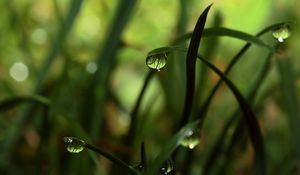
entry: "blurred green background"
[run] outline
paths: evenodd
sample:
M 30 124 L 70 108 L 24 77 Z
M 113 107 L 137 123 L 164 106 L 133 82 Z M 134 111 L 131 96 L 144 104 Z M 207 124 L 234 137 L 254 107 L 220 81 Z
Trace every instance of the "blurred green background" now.
M 107 159 L 87 152 L 73 156 L 65 151 L 62 139 L 65 136 L 76 136 L 121 157 L 130 155 L 129 164 L 136 165 L 139 161 L 139 145 L 144 140 L 149 158 L 155 157 L 164 143 L 172 134 L 172 129 L 178 122 L 183 104 L 185 84 L 184 55 L 175 53 L 164 68 L 154 76 L 149 85 L 138 112 L 137 133 L 132 147 L 123 143 L 130 124 L 130 114 L 138 97 L 148 70 L 145 61 L 148 52 L 159 47 L 172 45 L 173 41 L 184 34 L 192 31 L 198 17 L 207 5 L 214 3 L 207 20 L 206 27 L 221 26 L 245 32 L 254 35 L 267 26 L 284 21 L 293 21 L 291 37 L 282 44 L 283 53 L 278 53 L 273 57 L 270 71 L 255 101 L 255 108 L 264 136 L 268 168 L 268 174 L 300 174 L 298 148 L 300 135 L 297 129 L 299 117 L 298 103 L 300 90 L 299 34 L 300 1 L 292 0 L 275 0 L 271 1 L 259 0 L 218 0 L 214 1 L 202 0 L 147 0 L 142 1 L 128 0 L 55 0 L 49 1 L 27 0 L 1 0 L 0 5 L 0 105 L 0 174 L 115 174 L 111 170 L 113 166 Z M 207 119 L 201 132 L 201 144 L 195 148 L 196 160 L 191 167 L 191 174 L 201 174 L 203 163 L 214 141 L 231 114 L 238 106 L 232 95 L 224 85 L 217 93 L 209 110 Z M 246 93 L 257 75 L 267 54 L 266 49 L 254 45 L 232 71 L 229 76 L 242 92 Z M 199 51 L 208 56 L 217 67 L 224 71 L 229 61 L 246 42 L 226 37 L 221 37 L 211 43 L 212 38 L 204 38 Z M 230 160 L 233 165 L 225 174 L 251 174 L 252 158 L 253 150 L 246 140 L 244 145 L 235 148 L 235 154 Z M 219 78 L 209 70 L 205 84 L 196 86 L 200 89 L 196 97 L 197 104 L 201 104 Z M 282 73 L 278 59 L 287 59 L 287 75 Z M 262 38 L 266 43 L 273 45 L 277 42 L 270 33 Z M 285 76 L 293 78 L 284 84 Z M 198 65 L 199 73 L 204 68 Z M 215 45 L 213 52 L 208 51 Z M 183 47 L 187 47 L 187 43 L 182 43 Z M 178 174 L 186 174 L 179 170 Z

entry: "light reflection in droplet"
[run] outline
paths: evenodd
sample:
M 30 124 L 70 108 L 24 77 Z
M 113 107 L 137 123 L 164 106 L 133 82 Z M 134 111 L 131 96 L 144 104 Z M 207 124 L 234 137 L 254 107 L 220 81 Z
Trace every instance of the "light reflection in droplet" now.
M 9 72 L 11 77 L 16 81 L 21 82 L 27 79 L 28 75 L 29 75 L 29 71 L 27 66 L 23 63 L 21 62 L 17 62 L 13 64 L 10 68 Z
M 283 41 L 290 37 L 291 33 L 289 25 L 286 24 L 282 26 L 274 30 L 273 30 L 272 34 L 274 38 L 278 40 L 278 42 L 285 42 Z
M 200 142 L 200 134 L 198 130 L 199 129 L 193 129 L 195 130 L 190 130 L 186 132 L 186 134 L 185 138 L 181 141 L 181 145 L 185 147 L 188 147 L 190 149 L 194 149 Z
M 80 153 L 83 149 L 84 151 L 85 145 L 86 145 L 84 141 L 74 137 L 64 137 L 64 143 L 67 150 L 68 151 L 72 153 Z
M 86 64 L 86 71 L 91 74 L 93 74 L 97 71 L 98 67 L 96 63 L 94 62 L 90 62 Z
M 38 28 L 34 30 L 31 35 L 31 40 L 35 43 L 41 45 L 45 43 L 47 39 L 47 33 L 44 29 Z

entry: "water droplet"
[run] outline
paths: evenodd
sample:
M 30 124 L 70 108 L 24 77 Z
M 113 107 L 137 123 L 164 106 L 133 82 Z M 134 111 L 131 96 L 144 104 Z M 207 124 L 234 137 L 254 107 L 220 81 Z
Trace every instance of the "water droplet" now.
M 289 36 L 290 38 L 291 33 L 289 25 L 286 24 L 282 26 L 274 30 L 273 30 L 272 34 L 274 38 L 278 40 L 280 42 L 284 42 L 284 40 L 288 38 Z
M 82 151 L 85 147 L 85 143 L 84 141 L 74 137 L 64 137 L 64 143 L 67 150 L 68 151 L 72 153 L 78 153 Z
M 166 65 L 167 61 L 167 56 L 169 53 L 171 48 L 169 47 L 163 47 L 152 50 L 148 54 L 146 60 L 146 64 L 150 69 L 154 69 L 158 71 L 164 67 Z
M 139 164 L 133 167 L 133 168 L 139 171 L 140 172 L 144 172 L 145 169 L 143 165 L 141 164 Z
M 160 174 L 165 175 L 169 175 L 174 172 L 174 163 L 172 159 L 168 159 L 163 165 L 161 169 Z
M 182 140 L 180 144 L 185 147 L 189 147 L 187 148 L 192 149 L 196 147 L 200 142 L 200 134 L 198 129 L 194 129 L 194 130 L 191 129 L 186 131 L 186 135 L 184 139 Z

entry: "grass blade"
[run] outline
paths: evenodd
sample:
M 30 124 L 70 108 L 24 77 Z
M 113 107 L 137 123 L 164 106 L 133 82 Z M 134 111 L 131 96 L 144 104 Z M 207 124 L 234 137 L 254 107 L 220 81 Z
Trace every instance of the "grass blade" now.
M 221 85 L 223 80 L 221 79 L 220 79 L 215 86 L 211 91 L 209 95 L 200 109 L 197 116 L 200 117 L 200 120 L 204 121 L 208 108 L 214 96 L 218 89 Z M 244 46 L 231 60 L 224 73 L 226 75 L 230 72 L 234 65 L 239 61 L 246 51 L 250 48 L 251 44 L 252 43 L 248 43 L 244 45 Z M 289 22 L 281 22 L 267 27 L 260 31 L 256 36 L 257 37 L 259 37 L 268 32 L 269 32 L 278 27 L 288 23 Z
M 42 105 L 46 105 L 46 106 L 50 105 L 50 100 L 46 98 L 41 96 L 36 95 L 34 96 L 23 96 L 15 97 L 4 100 L 1 102 L 0 103 L 0 113 L 9 110 L 9 109 L 14 107 L 23 103 L 34 102 L 35 102 Z
M 135 136 L 137 127 L 137 117 L 138 111 L 141 105 L 141 103 L 145 93 L 150 81 L 152 78 L 155 72 L 152 70 L 150 70 L 147 75 L 144 81 L 144 83 L 140 93 L 133 109 L 130 114 L 131 118 L 131 122 L 129 130 L 128 135 L 125 140 L 127 146 L 128 145 L 132 145 L 134 140 L 135 140 Z
M 113 69 L 115 62 L 115 58 L 118 49 L 120 45 L 120 39 L 123 32 L 131 16 L 131 13 L 137 1 L 138 0 L 124 0 L 120 1 L 116 10 L 116 15 L 115 15 L 107 36 L 101 49 L 96 59 L 98 67 L 99 67 L 98 71 L 94 75 L 93 80 L 90 85 L 89 90 L 89 95 L 87 95 L 86 101 L 88 109 L 84 110 L 90 112 L 87 115 L 91 116 L 91 121 L 90 132 L 92 139 L 98 138 L 101 125 L 102 115 L 101 111 L 104 111 L 101 109 L 95 107 L 97 106 L 103 106 L 103 104 L 107 90 L 107 83 Z M 100 90 L 96 90 L 98 86 Z
M 295 83 L 296 83 L 295 73 L 290 59 L 284 56 L 287 55 L 283 53 L 281 56 L 277 56 L 277 67 L 279 74 L 280 77 L 281 91 L 283 95 L 283 102 L 285 110 L 288 116 L 288 120 L 292 135 L 294 143 L 294 149 L 293 151 L 297 154 L 298 162 L 300 159 L 300 129 L 298 125 L 299 125 L 300 121 L 299 116 L 300 116 L 298 108 L 299 104 L 297 96 L 297 92 Z
M 223 79 L 223 80 L 232 92 L 237 100 L 239 104 L 245 118 L 245 121 L 247 125 L 249 131 L 250 139 L 252 143 L 254 150 L 255 157 L 254 162 L 255 166 L 256 174 L 261 175 L 267 174 L 266 173 L 266 169 L 265 154 L 262 134 L 258 123 L 256 119 L 255 115 L 250 106 L 246 100 L 239 91 L 233 83 L 216 67 L 204 59 L 200 57 L 197 57 L 205 64 Z
M 191 113 L 193 101 L 194 101 L 195 78 L 195 73 L 196 61 L 198 53 L 198 49 L 199 47 L 202 34 L 208 13 L 211 6 L 210 4 L 202 13 L 198 19 L 193 33 L 191 39 L 186 58 L 186 81 L 187 81 L 186 85 L 186 89 L 183 112 L 182 111 L 181 120 L 179 124 L 179 128 L 185 125 L 188 121 Z
M 178 147 L 183 139 L 187 136 L 187 133 L 194 129 L 198 126 L 199 122 L 200 121 L 197 121 L 190 123 L 185 126 L 176 133 L 166 144 L 162 149 L 159 155 L 155 158 L 154 163 L 150 168 L 149 172 L 147 172 L 147 175 L 150 175 L 157 174 L 157 173 L 163 164 L 172 154 Z

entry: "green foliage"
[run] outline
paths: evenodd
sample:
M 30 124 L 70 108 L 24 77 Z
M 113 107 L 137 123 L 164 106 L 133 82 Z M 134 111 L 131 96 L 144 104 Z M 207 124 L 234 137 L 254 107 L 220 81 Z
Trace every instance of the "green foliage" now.
M 293 22 L 278 22 L 280 18 L 299 19 L 296 14 L 274 18 L 273 10 L 266 10 L 272 3 L 260 3 L 264 8 L 263 12 L 254 11 L 244 14 L 247 5 L 247 9 L 257 8 L 255 3 L 246 3 L 237 8 L 233 8 L 234 1 L 229 0 L 204 7 L 204 3 L 180 0 L 168 3 L 155 0 L 145 1 L 128 0 L 116 1 L 25 1 L 18 2 L 6 0 L 0 3 L 0 24 L 1 28 L 0 63 L 0 174 L 144 174 L 148 175 L 159 174 L 209 175 L 228 174 L 300 174 L 300 147 L 299 112 L 299 89 L 297 81 L 299 74 L 299 60 L 293 59 L 297 53 L 297 43 L 294 38 L 298 35 L 297 24 Z M 241 20 L 242 16 L 233 16 L 238 13 L 257 18 L 258 23 L 248 23 L 254 20 Z M 248 32 L 263 28 L 255 35 Z M 245 30 L 240 25 L 253 26 Z M 282 12 L 290 12 L 291 5 Z M 227 25 L 237 21 L 242 24 Z M 272 62 L 277 62 L 274 70 Z M 201 14 L 198 9 L 204 9 Z

